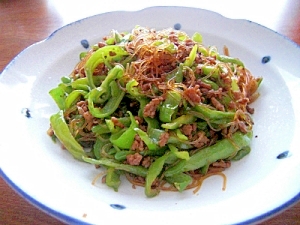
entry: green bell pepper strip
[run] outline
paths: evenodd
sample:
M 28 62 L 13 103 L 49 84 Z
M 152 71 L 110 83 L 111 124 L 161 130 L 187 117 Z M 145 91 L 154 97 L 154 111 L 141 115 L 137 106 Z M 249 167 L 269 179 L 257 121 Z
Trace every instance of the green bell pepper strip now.
M 184 67 L 185 66 L 191 67 L 193 64 L 195 60 L 198 48 L 198 45 L 194 45 L 189 55 L 186 59 L 184 63 Z
M 217 60 L 222 61 L 220 62 L 235 64 L 239 66 L 245 67 L 244 66 L 244 65 L 242 61 L 236 58 L 230 57 L 225 55 L 221 55 L 217 54 L 216 56 Z
M 117 192 L 119 187 L 121 183 L 120 179 L 120 175 L 119 171 L 118 171 L 113 167 L 109 167 L 107 170 L 106 174 L 106 178 L 105 181 L 107 186 L 112 188 Z
M 88 99 L 88 107 L 90 112 L 94 117 L 99 118 L 103 118 L 107 117 L 113 113 L 119 106 L 125 94 L 119 87 L 115 80 L 110 83 L 111 93 L 111 97 L 105 104 L 103 108 L 96 108 L 94 105 L 94 101 L 93 101 L 95 97 L 92 92 L 98 89 L 93 89 L 90 93 Z
M 145 118 L 144 119 L 147 123 L 148 127 L 147 125 L 147 130 L 148 134 L 150 129 L 154 129 L 159 128 L 159 124 L 158 120 L 154 119 L 156 118 L 144 117 L 143 115 L 144 107 L 149 103 L 149 99 L 148 99 L 144 97 L 137 97 L 137 101 L 138 100 L 140 104 L 140 108 L 138 112 L 139 117 Z
M 71 93 L 73 90 L 73 89 L 70 83 L 63 83 L 63 82 L 59 84 L 58 87 L 62 88 L 65 92 L 67 94 Z
M 243 148 L 250 145 L 253 133 L 251 132 L 244 134 L 238 131 L 233 134 L 231 138 L 226 138 L 219 141 L 215 144 L 211 146 L 201 149 L 196 153 L 194 155 L 190 156 L 189 160 L 182 160 L 174 166 L 170 167 L 165 171 L 164 175 L 167 177 L 172 176 L 176 174 L 188 171 L 192 171 L 200 168 L 206 165 L 218 161 L 216 160 L 224 159 L 228 158 L 235 154 Z
M 246 146 L 244 147 L 239 151 L 237 153 L 234 157 L 230 158 L 230 160 L 235 161 L 237 161 L 241 159 L 250 153 L 251 149 L 250 146 Z
M 150 165 L 145 181 L 145 193 L 147 197 L 152 197 L 156 196 L 159 192 L 160 191 L 156 189 L 152 189 L 152 185 L 155 180 L 159 175 L 162 172 L 165 162 L 169 156 L 169 152 L 166 153 L 166 154 L 158 158 Z
M 125 171 L 142 177 L 146 177 L 148 173 L 148 169 L 144 168 L 146 167 L 138 166 L 134 166 L 117 162 L 115 160 L 104 158 L 98 159 L 89 158 L 85 156 L 83 156 L 82 159 L 84 161 L 91 164 L 97 165 L 101 165 L 116 168 L 114 169 Z
M 196 32 L 195 32 L 192 37 L 192 40 L 200 44 L 202 43 L 203 39 L 202 35 L 200 33 Z
M 206 121 L 211 124 L 225 125 L 234 120 L 235 114 L 234 112 L 226 112 L 210 109 L 207 105 L 203 104 L 197 104 L 191 109 L 193 110 L 197 112 L 198 113 L 193 114 L 193 115 L 202 119 Z
M 105 119 L 105 121 L 107 128 L 111 131 L 109 132 L 114 133 L 118 131 L 118 130 L 115 126 L 114 122 L 110 119 Z
M 139 111 L 138 112 L 138 116 L 144 118 L 143 113 L 145 106 L 150 102 L 148 98 L 144 97 L 139 98 L 138 96 L 137 100 L 139 101 L 140 105 Z
M 111 155 L 112 151 L 110 150 L 114 149 L 112 144 L 109 142 L 105 142 L 100 150 L 100 158 L 105 158 L 114 159 L 114 153 L 112 154 Z
M 130 116 L 128 117 L 123 117 L 117 118 L 118 122 L 125 126 L 125 127 L 129 127 L 130 126 L 132 122 L 132 118 Z M 114 122 L 110 119 L 105 119 L 105 121 L 107 125 L 107 126 L 111 126 L 108 124 L 112 124 L 112 126 L 114 126 Z M 109 128 L 111 131 L 112 132 L 116 130 L 115 128 Z
M 174 145 L 170 144 L 168 144 L 168 146 L 170 150 L 176 157 L 180 159 L 189 160 L 189 153 L 186 151 L 179 151 Z
M 184 65 L 183 63 L 180 63 L 176 70 L 171 72 L 166 76 L 166 81 L 176 80 L 175 81 L 175 83 L 181 83 L 183 81 L 183 77 Z
M 237 78 L 233 77 L 231 79 L 231 90 L 234 91 L 240 91 L 240 89 L 238 85 L 238 81 Z
M 127 155 L 133 154 L 136 152 L 134 151 L 129 151 L 125 150 L 123 151 L 119 151 L 115 153 L 114 158 L 118 161 L 124 161 L 126 159 Z
M 84 97 L 89 93 L 83 90 L 75 90 L 73 91 L 66 97 L 65 102 L 65 109 L 68 109 L 69 108 L 77 102 L 78 102 L 78 99 L 82 96 Z
M 159 120 L 163 122 L 171 122 L 172 119 L 175 115 L 178 109 L 179 105 L 181 101 L 181 94 L 177 91 L 171 90 L 173 91 L 168 91 L 167 94 L 166 98 L 162 104 L 159 109 Z
M 183 115 L 179 117 L 178 117 L 169 123 L 165 123 L 161 125 L 162 128 L 169 129 L 173 130 L 178 128 L 185 124 L 190 124 L 196 121 L 196 117 L 190 114 L 185 114 L 187 115 Z
M 147 146 L 150 151 L 154 151 L 159 149 L 159 147 L 154 139 L 151 139 L 146 132 L 145 132 L 139 128 L 134 128 L 134 131 L 137 133 Z
M 156 143 L 158 143 L 162 134 L 166 132 L 165 131 L 160 129 L 154 128 L 149 129 L 147 131 L 148 136 L 149 134 L 150 139 L 151 139 Z
M 72 88 L 77 90 L 81 90 L 90 91 L 91 88 L 90 88 L 87 77 L 83 77 L 85 78 L 79 78 L 75 80 L 71 83 Z M 100 76 L 93 76 L 93 83 L 94 83 L 96 87 L 100 85 L 104 81 L 107 76 L 106 75 L 102 75 Z
M 175 82 L 178 83 L 182 83 L 183 79 L 184 64 L 182 63 L 180 63 L 178 67 L 178 70 L 175 74 Z
M 107 133 L 111 133 L 111 131 L 108 127 L 107 124 L 101 123 L 103 124 L 99 124 L 97 125 L 92 127 L 92 132 L 98 135 L 107 134 Z
M 172 144 L 178 148 L 181 149 L 191 149 L 192 147 L 192 145 L 185 143 L 185 141 L 181 139 L 176 135 L 176 136 L 172 134 L 171 134 L 168 140 L 167 144 Z
M 124 47 L 115 45 L 110 45 L 112 46 L 105 46 L 99 49 L 91 55 L 91 56 L 87 61 L 84 67 L 87 79 L 88 79 L 89 85 L 92 89 L 96 88 L 96 87 L 93 80 L 93 73 L 97 66 L 101 63 L 109 62 L 112 61 L 116 62 L 119 61 L 125 56 L 129 55 L 127 51 L 123 49 L 125 48 Z
M 50 96 L 51 96 L 59 108 L 60 110 L 64 110 L 65 108 L 65 104 L 66 94 L 64 90 L 60 87 L 59 86 L 55 88 L 54 88 L 49 91 Z
M 130 111 L 127 112 L 129 113 L 131 120 L 131 124 L 129 128 L 125 128 L 121 130 L 118 132 L 112 134 L 110 138 L 111 143 L 122 149 L 130 149 L 134 141 L 135 136 L 136 134 L 135 129 L 139 128 L 138 127 L 138 124 Z
M 111 45 L 113 45 L 117 43 L 120 43 L 123 37 L 122 36 L 117 30 L 112 30 L 111 33 L 111 38 L 109 38 L 106 40 L 106 44 Z
M 140 92 L 139 94 L 138 88 L 135 86 L 138 86 L 138 82 L 134 79 L 130 80 L 128 83 L 127 81 L 126 88 L 126 89 L 129 94 L 134 97 L 139 97 L 143 96 Z
M 95 144 L 94 144 L 92 149 L 95 157 L 97 158 L 95 159 L 100 159 L 101 157 L 101 153 L 102 149 L 105 145 L 109 143 L 109 139 L 105 139 L 101 138 L 98 137 L 95 142 Z
M 209 164 L 207 162 L 207 164 L 200 168 L 201 175 L 202 174 L 204 175 L 207 174 L 209 168 Z
M 113 91 L 110 92 L 110 88 L 112 81 L 114 81 L 122 77 L 124 73 L 124 69 L 122 66 L 118 65 L 115 66 L 115 67 L 108 72 L 108 74 L 99 87 L 91 90 L 89 97 L 89 99 L 96 103 L 103 103 L 109 99 Z
M 209 84 L 212 88 L 214 90 L 218 90 L 219 89 L 219 85 L 212 81 L 208 79 L 201 79 L 202 82 L 206 84 Z
M 206 47 L 202 45 L 199 45 L 198 48 L 198 52 L 199 52 L 203 55 L 207 57 L 208 55 L 208 51 Z
M 220 74 L 220 70 L 221 71 L 219 67 L 220 66 L 218 66 L 202 65 L 201 68 L 201 72 L 203 75 L 210 76 L 214 78 L 219 78 Z
M 180 140 L 187 141 L 188 141 L 188 137 L 182 133 L 180 129 L 176 129 L 175 131 L 177 136 Z
M 180 174 L 175 174 L 175 175 L 170 177 L 166 177 L 166 181 L 171 184 L 173 184 L 176 189 L 180 192 L 184 191 L 188 185 L 192 182 L 192 177 L 184 173 L 178 173 Z
M 87 52 L 81 52 L 79 55 L 79 59 L 81 60 L 89 53 Z
M 192 146 L 188 144 L 186 144 L 184 140 L 180 139 L 178 136 L 174 136 L 171 132 L 171 134 L 168 139 L 167 144 L 171 144 L 175 146 L 180 149 L 190 149 Z M 159 129 L 149 129 L 147 132 L 149 136 L 150 139 L 156 144 L 158 144 L 160 140 L 161 135 L 166 132 L 166 131 Z
M 67 150 L 71 153 L 73 157 L 79 160 L 82 160 L 82 156 L 86 156 L 86 154 L 83 148 L 75 139 L 72 135 L 67 124 L 66 124 L 62 110 L 61 109 L 58 113 L 54 114 L 50 117 L 50 123 L 55 135 L 60 141 Z
M 62 83 L 66 84 L 70 84 L 72 81 L 72 79 L 71 78 L 67 76 L 63 76 L 61 79 Z
M 107 131 L 111 133 L 115 133 L 119 131 L 121 128 L 117 126 L 115 126 L 114 121 L 113 123 L 112 119 L 105 119 L 105 124 L 101 124 L 94 126 L 97 127 L 100 125 L 99 130 L 100 132 L 104 132 Z M 125 127 L 129 127 L 131 123 L 131 118 L 129 117 L 122 117 L 117 119 L 119 123 L 121 123 Z M 98 129 L 94 131 L 97 133 Z

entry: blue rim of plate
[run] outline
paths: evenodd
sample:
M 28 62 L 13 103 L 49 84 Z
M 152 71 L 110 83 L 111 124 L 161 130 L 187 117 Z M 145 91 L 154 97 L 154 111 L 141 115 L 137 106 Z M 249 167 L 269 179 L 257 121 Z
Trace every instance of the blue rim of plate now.
M 65 222 L 69 224 L 84 225 L 88 225 L 91 223 L 84 222 L 80 220 L 74 218 L 70 216 L 64 214 L 49 207 L 38 201 L 29 195 L 21 189 L 11 180 L 6 175 L 2 170 L 0 167 L 0 175 L 13 190 L 30 203 L 41 210 L 42 211 L 51 216 L 63 222 Z M 288 201 L 281 205 L 269 211 L 251 219 L 237 223 L 235 224 L 239 225 L 242 225 L 251 224 L 264 221 L 265 220 L 267 220 L 297 203 L 300 199 L 300 191 L 299 193 Z
M 76 224 L 87 225 L 90 223 L 87 223 L 64 214 L 49 207 L 38 201 L 34 198 L 28 194 L 20 188 L 3 172 L 1 168 L 0 169 L 0 175 L 13 190 L 22 197 L 30 203 L 45 213 L 59 220 L 68 224 Z
M 7 184 L 18 194 L 30 203 L 45 213 L 57 219 L 62 222 L 69 224 L 84 225 L 89 225 L 90 223 L 85 222 L 55 210 L 51 208 L 40 202 L 28 194 L 20 188 L 5 174 L 0 167 L 0 175 Z M 267 220 L 275 216 L 291 207 L 295 204 L 300 201 L 300 190 L 296 195 L 281 205 L 273 209 L 253 218 L 234 224 L 239 225 L 253 224 Z M 45 42 L 50 39 L 58 32 L 68 26 L 73 25 L 84 20 L 101 15 L 109 13 L 117 13 L 123 11 L 116 11 L 114 12 L 106 12 L 96 15 L 81 19 L 65 25 L 59 28 L 54 31 L 45 39 L 31 45 L 27 47 L 17 54 L 3 70 L 0 74 L 0 77 L 4 71 L 5 72 L 22 53 L 27 50 L 32 46 L 40 43 Z M 288 37 L 269 28 L 257 23 L 250 20 L 244 19 L 236 19 L 247 21 L 270 31 L 271 31 L 282 38 L 293 44 L 296 48 L 300 48 L 300 46 Z M 186 8 L 197 9 L 202 10 L 220 15 L 225 18 L 229 18 L 210 10 L 198 8 L 178 6 L 154 6 L 152 7 L 148 7 L 134 12 L 144 11 L 148 9 L 155 8 Z

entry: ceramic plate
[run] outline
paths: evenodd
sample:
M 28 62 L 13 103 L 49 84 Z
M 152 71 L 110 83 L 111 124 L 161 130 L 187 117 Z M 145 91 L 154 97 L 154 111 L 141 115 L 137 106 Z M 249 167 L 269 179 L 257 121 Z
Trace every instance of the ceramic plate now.
M 250 21 L 228 19 L 218 14 L 200 9 L 177 7 L 154 7 L 135 12 L 115 12 L 102 14 L 75 22 L 56 31 L 45 40 L 29 47 L 19 54 L 5 69 L 0 78 L 1 109 L 0 114 L 1 133 L 0 152 L 1 175 L 18 193 L 38 207 L 61 220 L 70 224 L 106 224 L 130 224 L 134 221 L 143 221 L 162 224 L 177 224 L 186 221 L 198 221 L 208 224 L 230 224 L 239 223 L 246 224 L 261 221 L 285 209 L 300 199 L 300 131 L 300 62 L 300 48 L 288 39 L 272 31 Z M 59 83 L 62 76 L 68 75 L 78 61 L 79 53 L 98 41 L 112 29 L 123 31 L 129 31 L 136 25 L 160 29 L 171 27 L 185 31 L 190 35 L 196 31 L 203 35 L 205 45 L 215 45 L 221 50 L 225 44 L 229 49 L 231 55 L 240 58 L 255 76 L 262 76 L 264 80 L 260 89 L 261 96 L 253 105 L 256 110 L 253 118 L 255 123 L 251 154 L 238 162 L 234 162 L 230 168 L 226 170 L 227 184 L 226 190 L 222 191 L 222 177 L 214 176 L 205 180 L 199 192 L 195 194 L 189 190 L 182 193 L 161 192 L 159 196 L 150 199 L 145 197 L 143 188 L 134 188 L 124 179 L 118 193 L 98 182 L 95 186 L 91 184 L 98 172 L 92 165 L 77 161 L 57 144 L 53 143 L 46 133 L 49 126 L 49 116 L 59 110 L 47 92 Z

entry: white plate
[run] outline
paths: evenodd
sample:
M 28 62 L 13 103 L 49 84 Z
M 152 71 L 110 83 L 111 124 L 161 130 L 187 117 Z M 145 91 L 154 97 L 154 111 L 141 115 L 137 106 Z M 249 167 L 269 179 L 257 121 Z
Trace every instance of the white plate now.
M 206 10 L 178 7 L 154 7 L 135 12 L 120 12 L 106 13 L 78 21 L 58 30 L 45 40 L 29 47 L 19 54 L 5 69 L 0 78 L 1 109 L 0 114 L 1 133 L 0 150 L 0 173 L 9 184 L 25 198 L 41 209 L 67 223 L 118 224 L 130 224 L 134 221 L 145 221 L 150 224 L 157 223 L 177 224 L 190 221 L 211 224 L 253 223 L 266 219 L 291 205 L 300 199 L 300 156 L 299 152 L 300 122 L 300 47 L 286 38 L 250 21 L 228 19 L 218 14 Z M 255 76 L 262 76 L 264 80 L 260 89 L 261 96 L 253 105 L 256 110 L 254 116 L 254 136 L 251 154 L 242 160 L 233 164 L 225 173 L 227 177 L 227 187 L 225 191 L 221 191 L 222 183 L 221 177 L 216 176 L 206 179 L 200 191 L 196 194 L 189 190 L 183 193 L 161 192 L 159 196 L 150 199 L 145 197 L 143 188 L 133 189 L 125 179 L 117 193 L 99 182 L 95 186 L 91 184 L 98 171 L 91 165 L 74 160 L 68 152 L 61 150 L 60 146 L 53 143 L 46 133 L 49 125 L 49 116 L 59 110 L 47 92 L 59 83 L 61 77 L 69 74 L 78 60 L 79 52 L 86 50 L 81 43 L 83 39 L 92 45 L 114 28 L 120 31 L 131 30 L 136 24 L 159 29 L 176 26 L 191 34 L 195 31 L 202 33 L 205 45 L 216 45 L 220 50 L 225 45 L 229 48 L 230 54 L 243 60 L 245 64 Z M 287 157 L 278 160 L 277 156 L 288 150 Z M 264 56 L 269 56 L 270 62 L 262 63 Z

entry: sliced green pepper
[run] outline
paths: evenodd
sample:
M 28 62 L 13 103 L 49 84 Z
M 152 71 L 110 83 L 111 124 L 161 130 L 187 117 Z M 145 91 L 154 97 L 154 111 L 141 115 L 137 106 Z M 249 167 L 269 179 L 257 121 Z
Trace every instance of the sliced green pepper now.
M 83 148 L 75 139 L 72 135 L 67 124 L 66 124 L 62 110 L 61 109 L 58 113 L 54 114 L 50 117 L 50 120 L 51 126 L 56 136 L 67 150 L 73 155 L 73 157 L 79 160 L 82 160 L 82 156 L 86 156 L 86 154 Z
M 178 173 L 188 171 L 192 171 L 200 168 L 206 165 L 214 162 L 221 159 L 225 159 L 236 154 L 240 150 L 245 147 L 250 145 L 252 137 L 252 132 L 247 132 L 249 133 L 244 134 L 238 131 L 233 134 L 231 138 L 226 138 L 219 141 L 215 144 L 211 146 L 201 149 L 196 153 L 194 155 L 190 156 L 189 160 L 182 160 L 175 165 L 167 169 L 164 174 L 166 176 L 172 176 Z
M 179 117 L 178 117 L 169 123 L 165 123 L 161 125 L 161 127 L 167 129 L 172 129 L 170 130 L 176 129 L 180 127 L 185 124 L 190 124 L 194 122 L 195 120 L 196 122 L 196 117 L 190 114 L 185 114 L 187 115 L 183 115 Z
M 90 92 L 90 94 L 88 98 L 88 107 L 90 112 L 94 117 L 99 118 L 103 118 L 107 117 L 113 113 L 119 106 L 119 105 L 123 98 L 125 94 L 119 87 L 115 80 L 110 83 L 111 93 L 111 97 L 105 104 L 103 108 L 99 108 L 95 107 L 94 102 L 95 101 L 93 101 L 95 97 L 92 92 L 94 89 Z
M 96 87 L 93 80 L 93 73 L 96 68 L 100 63 L 111 62 L 116 62 L 121 60 L 123 56 L 127 56 L 128 54 L 124 48 L 125 47 L 120 46 L 113 45 L 109 46 L 105 46 L 99 49 L 91 55 L 91 56 L 87 61 L 84 68 L 85 70 L 86 76 L 88 79 L 89 84 L 91 88 L 91 89 L 96 88 Z
M 81 96 L 85 97 L 86 96 L 88 92 L 81 90 L 75 90 L 73 91 L 69 94 L 65 100 L 65 109 L 67 109 L 74 105 L 81 97 Z
M 134 128 L 134 131 L 137 133 L 147 146 L 150 151 L 153 151 L 158 149 L 159 147 L 155 141 L 148 136 L 148 134 L 139 128 Z
M 130 149 L 134 141 L 135 136 L 136 134 L 135 130 L 138 126 L 138 124 L 130 111 L 127 112 L 129 113 L 131 120 L 131 124 L 129 128 L 125 128 L 111 135 L 110 140 L 113 144 L 122 149 Z
M 160 191 L 156 189 L 152 189 L 152 185 L 155 180 L 159 175 L 162 171 L 165 162 L 169 156 L 169 153 L 166 153 L 166 154 L 156 159 L 150 166 L 146 177 L 145 188 L 145 193 L 147 197 L 152 197 L 156 196 L 159 192 Z
M 116 168 L 114 169 L 125 171 L 142 177 L 146 177 L 148 173 L 148 169 L 144 168 L 146 167 L 138 166 L 134 166 L 117 162 L 115 160 L 104 158 L 98 159 L 89 158 L 85 156 L 82 157 L 83 161 L 87 162 L 91 164 L 97 165 L 101 165 Z
M 105 181 L 107 186 L 112 188 L 117 192 L 119 187 L 121 183 L 120 178 L 120 174 L 117 170 L 116 171 L 114 167 L 109 167 L 107 170 L 106 177 Z
M 192 182 L 192 177 L 184 173 L 178 173 L 180 174 L 176 174 L 170 177 L 166 177 L 166 181 L 169 183 L 173 184 L 176 189 L 180 192 L 184 191 L 188 185 Z
M 122 77 L 124 73 L 124 69 L 122 66 L 118 65 L 115 66 L 115 67 L 108 72 L 108 74 L 104 80 L 101 84 L 100 87 L 94 89 L 90 91 L 89 100 L 92 101 L 94 102 L 92 103 L 103 103 L 109 99 L 113 91 L 110 91 L 111 82 Z
M 186 59 L 184 63 L 184 67 L 185 66 L 191 67 L 193 64 L 195 60 L 198 48 L 198 46 L 196 45 L 194 45 L 189 55 Z
M 60 110 L 64 110 L 65 108 L 65 102 L 66 96 L 67 96 L 65 92 L 62 88 L 58 86 L 58 87 L 51 89 L 49 92 L 50 95 L 56 103 Z
M 193 107 L 193 109 L 198 113 L 194 114 L 192 114 L 206 121 L 211 124 L 225 125 L 234 120 L 235 114 L 234 112 L 226 112 L 210 109 L 207 105 L 203 104 L 198 104 Z
M 166 98 L 162 104 L 159 110 L 159 120 L 163 122 L 171 122 L 172 118 L 175 116 L 178 109 L 179 105 L 181 101 L 181 95 L 178 91 L 172 90 L 173 91 L 168 91 L 167 94 Z

